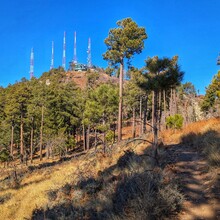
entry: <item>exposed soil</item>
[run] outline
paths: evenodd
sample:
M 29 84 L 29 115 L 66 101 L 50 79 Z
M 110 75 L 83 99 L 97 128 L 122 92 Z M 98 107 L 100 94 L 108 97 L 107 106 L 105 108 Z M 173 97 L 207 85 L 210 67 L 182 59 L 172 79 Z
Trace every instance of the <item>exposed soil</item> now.
M 184 207 L 183 210 L 178 217 L 178 219 L 183 220 L 203 220 L 201 219 L 209 220 L 220 219 L 220 188 L 219 173 L 215 170 L 211 171 L 211 172 L 205 159 L 202 154 L 198 153 L 198 149 L 196 149 L 190 146 L 178 145 L 172 145 L 167 149 L 172 161 L 171 166 L 177 180 L 185 197 Z

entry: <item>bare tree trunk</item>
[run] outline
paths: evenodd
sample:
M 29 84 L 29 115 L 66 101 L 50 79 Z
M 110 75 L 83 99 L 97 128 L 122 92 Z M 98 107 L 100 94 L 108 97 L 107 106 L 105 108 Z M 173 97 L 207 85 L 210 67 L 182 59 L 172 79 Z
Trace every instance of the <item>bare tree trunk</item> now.
M 184 123 L 186 126 L 189 122 L 188 111 L 188 100 L 185 100 L 184 105 L 184 117 L 185 115 L 184 119 Z
M 106 132 L 104 130 L 103 135 L 103 150 L 105 154 L 106 152 Z
M 85 127 L 84 122 L 82 126 L 83 126 L 83 146 L 85 152 L 86 150 L 86 138 Z
M 24 161 L 24 140 L 23 137 L 24 139 L 23 134 L 23 124 L 24 126 L 23 122 L 24 124 L 23 120 L 23 116 L 21 113 L 21 117 L 20 132 L 20 153 L 21 163 L 25 162 Z
M 95 152 L 97 149 L 97 129 L 95 127 L 95 144 L 94 142 L 95 146 Z
M 105 114 L 103 114 L 103 125 L 104 129 L 103 136 L 103 148 L 104 154 L 106 151 L 106 136 L 105 125 L 106 123 L 105 118 Z
M 174 114 L 177 114 L 177 105 L 176 92 L 176 88 L 174 88 L 173 91 L 173 95 L 174 109 Z
M 122 118 L 123 102 L 123 67 L 124 69 L 123 59 L 121 59 L 120 69 L 119 84 L 119 107 L 118 122 L 118 141 L 119 143 L 122 139 Z
M 154 91 L 154 112 L 153 119 L 154 117 L 153 123 L 154 121 L 153 128 L 153 142 L 154 144 L 153 143 L 154 152 L 153 150 L 154 154 L 154 158 L 156 159 L 158 154 L 158 110 L 157 112 L 158 108 L 158 91 Z
M 44 107 L 42 104 L 41 113 L 41 120 L 40 135 L 40 162 L 42 159 L 42 152 L 43 138 L 43 132 L 44 118 Z
M 90 146 L 90 125 L 88 125 L 87 132 L 87 139 L 86 143 L 87 147 L 86 147 L 88 151 L 90 147 L 89 144 Z
M 144 104 L 145 104 L 143 111 L 143 128 L 142 128 L 144 135 L 146 133 L 146 129 L 147 115 L 148 100 L 148 99 L 147 95 L 144 100 Z
M 14 138 L 14 124 L 12 124 L 11 129 L 11 139 L 10 152 L 11 157 L 13 158 L 13 152 Z
M 155 116 L 154 118 L 155 114 L 155 109 L 156 111 L 155 106 L 155 93 L 153 90 L 152 95 L 152 132 L 154 132 L 154 129 L 153 129 L 155 122 Z
M 169 105 L 171 106 L 169 106 L 170 110 L 169 108 L 170 114 L 171 115 L 173 115 L 173 90 L 171 87 L 170 96 L 170 101 Z
M 32 118 L 32 123 L 31 130 L 31 134 L 30 149 L 30 154 L 31 164 L 33 161 L 33 143 L 34 131 L 34 127 L 33 116 Z
M 139 114 L 140 122 L 140 127 L 139 130 L 140 128 L 139 136 L 141 136 L 143 132 L 142 127 L 142 97 L 140 97 L 140 116 Z
M 166 92 L 167 91 L 163 90 L 163 98 L 164 110 L 163 123 L 165 129 L 166 127 L 166 118 L 167 114 L 166 107 Z
M 162 97 L 161 91 L 159 91 L 159 95 L 157 96 L 159 96 L 158 111 L 159 111 L 158 118 L 158 132 L 161 131 L 161 122 L 162 108 L 161 99 L 162 101 L 161 95 Z
M 133 110 L 132 124 L 132 138 L 135 138 L 136 134 L 136 125 L 135 127 L 136 122 L 134 121 L 136 121 L 135 112 L 135 107 L 134 106 L 132 112 Z

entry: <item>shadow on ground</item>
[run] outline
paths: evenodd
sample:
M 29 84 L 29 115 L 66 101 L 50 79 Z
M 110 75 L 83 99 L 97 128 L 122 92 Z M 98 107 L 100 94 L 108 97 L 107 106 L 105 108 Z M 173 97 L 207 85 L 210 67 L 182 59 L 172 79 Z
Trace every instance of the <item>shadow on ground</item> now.
M 219 174 L 213 176 L 213 172 L 218 172 L 220 167 L 220 137 L 218 132 L 210 130 L 205 133 L 197 135 L 193 133 L 186 135 L 182 138 L 182 143 L 178 145 L 167 146 L 167 150 L 170 156 L 171 160 L 170 164 L 173 168 L 180 186 L 181 186 L 181 191 L 184 195 L 186 200 L 184 209 L 184 213 L 180 215 L 180 219 L 208 219 L 206 220 L 220 219 L 220 181 Z

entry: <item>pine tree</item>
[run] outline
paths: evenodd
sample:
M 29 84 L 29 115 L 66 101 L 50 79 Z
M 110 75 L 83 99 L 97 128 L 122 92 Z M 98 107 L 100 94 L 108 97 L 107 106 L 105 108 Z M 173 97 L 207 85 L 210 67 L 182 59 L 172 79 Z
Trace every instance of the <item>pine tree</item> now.
M 105 39 L 105 43 L 107 46 L 107 52 L 103 55 L 104 59 L 109 61 L 111 66 L 115 66 L 120 65 L 119 86 L 119 107 L 118 114 L 119 112 L 118 119 L 118 141 L 121 141 L 122 137 L 122 119 L 123 97 L 123 80 L 124 64 L 124 60 L 126 59 L 130 60 L 134 54 L 140 54 L 144 46 L 144 41 L 147 37 L 144 27 L 140 27 L 130 18 L 126 18 L 117 22 L 118 28 L 110 29 L 109 36 Z
M 171 88 L 179 84 L 182 79 L 184 73 L 180 70 L 180 68 L 177 63 L 178 57 L 175 56 L 171 59 L 167 58 L 163 58 L 161 59 L 156 56 L 152 58 L 148 58 L 146 61 L 146 69 L 145 76 L 147 79 L 146 89 L 151 90 L 152 90 L 152 125 L 154 137 L 154 151 L 155 157 L 157 156 L 158 138 L 158 126 L 159 128 L 158 122 L 160 121 L 159 106 L 159 95 L 162 90 Z

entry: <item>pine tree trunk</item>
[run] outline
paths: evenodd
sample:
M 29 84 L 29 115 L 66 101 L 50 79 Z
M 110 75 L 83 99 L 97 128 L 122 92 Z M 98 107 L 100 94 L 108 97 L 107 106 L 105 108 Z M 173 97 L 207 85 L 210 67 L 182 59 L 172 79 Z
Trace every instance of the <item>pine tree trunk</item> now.
M 34 126 L 33 117 L 32 119 L 31 134 L 30 149 L 30 154 L 31 164 L 33 161 L 33 144 L 34 130 Z
M 106 132 L 104 130 L 103 135 L 103 150 L 105 154 L 106 152 Z
M 145 101 L 145 105 L 143 111 L 143 128 L 142 128 L 144 135 L 146 133 L 146 129 L 147 115 L 148 100 L 148 99 L 147 95 L 144 100 Z
M 40 162 L 42 159 L 42 153 L 43 139 L 43 132 L 44 118 L 44 107 L 42 104 L 41 113 L 41 120 L 40 135 Z
M 123 97 L 123 69 L 124 67 L 123 60 L 121 60 L 120 69 L 119 84 L 119 106 L 118 121 L 118 141 L 119 143 L 122 139 L 122 119 Z
M 164 128 L 166 128 L 166 118 L 167 114 L 166 109 L 166 92 L 167 91 L 163 90 L 163 99 L 164 109 L 163 122 Z
M 103 146 L 104 154 L 106 151 L 106 132 L 105 127 L 106 123 L 105 118 L 105 114 L 103 114 L 103 125 L 104 129 L 103 136 Z
M 87 132 L 87 139 L 86 143 L 87 147 L 86 147 L 88 151 L 90 147 L 89 144 L 90 146 L 90 125 L 88 125 Z
M 159 114 L 158 115 L 158 132 L 161 131 L 161 122 L 162 108 L 162 104 L 160 103 L 162 103 L 161 99 L 162 101 L 161 95 L 162 97 L 161 91 L 159 91 L 159 95 L 157 96 L 159 96 L 158 107 Z
M 173 95 L 174 109 L 174 115 L 177 114 L 177 105 L 176 94 L 176 90 L 174 87 L 173 91 Z
M 25 162 L 24 161 L 24 146 L 23 131 L 23 124 L 24 126 L 23 121 L 23 116 L 21 113 L 21 117 L 20 132 L 20 153 L 21 163 Z
M 82 126 L 83 126 L 83 146 L 85 152 L 86 150 L 86 135 L 84 122 Z
M 153 140 L 154 158 L 156 159 L 158 154 L 157 150 L 158 152 L 158 110 L 157 112 L 158 108 L 158 91 L 154 91 L 154 112 L 153 119 L 154 117 L 153 123 L 154 121 L 153 128 Z
M 12 124 L 11 129 L 11 139 L 10 152 L 11 157 L 13 158 L 13 152 L 14 138 L 14 124 Z
M 155 93 L 153 90 L 152 95 L 152 132 L 154 132 L 154 128 L 153 130 L 155 122 L 155 116 L 154 118 L 155 114 Z
M 142 127 L 142 97 L 140 97 L 140 112 L 139 116 L 140 122 L 140 127 L 139 130 L 140 128 L 139 136 L 141 136 L 143 132 Z
M 169 111 L 171 112 L 168 114 L 173 115 L 173 90 L 171 87 L 170 96 L 170 104 L 169 102 L 170 106 L 168 107 L 170 107 Z
M 135 138 L 136 134 L 136 128 L 135 123 L 136 125 L 135 120 L 136 122 L 135 111 L 135 107 L 133 107 L 132 113 L 133 111 L 132 124 L 132 138 Z
M 94 142 L 95 148 L 95 152 L 97 149 L 97 129 L 95 127 L 95 142 L 94 140 L 95 144 Z

